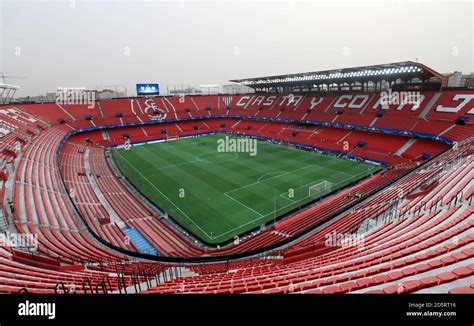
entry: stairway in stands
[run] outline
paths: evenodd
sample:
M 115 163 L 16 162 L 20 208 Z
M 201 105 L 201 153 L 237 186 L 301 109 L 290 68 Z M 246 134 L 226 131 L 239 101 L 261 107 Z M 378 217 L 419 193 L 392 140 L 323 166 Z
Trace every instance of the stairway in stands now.
M 417 139 L 413 138 L 411 139 L 409 139 L 403 146 L 399 148 L 395 154 L 396 156 L 400 156 L 409 148 L 415 143 Z
M 439 92 L 435 94 L 434 95 L 426 106 L 423 110 L 418 117 L 418 118 L 422 119 L 426 119 L 427 114 L 429 113 L 431 109 L 441 96 L 442 94 L 443 93 Z
M 134 228 L 124 228 L 123 230 L 126 236 L 128 236 L 132 244 L 137 248 L 139 252 L 154 255 L 159 255 L 158 251 L 140 234 L 140 232 Z

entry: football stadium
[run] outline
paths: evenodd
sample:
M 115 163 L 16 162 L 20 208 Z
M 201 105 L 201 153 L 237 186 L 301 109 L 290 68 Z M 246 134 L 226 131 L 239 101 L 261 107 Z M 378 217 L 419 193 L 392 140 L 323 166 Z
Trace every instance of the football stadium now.
M 198 93 L 195 88 L 171 87 L 147 78 L 125 93 L 111 87 L 102 89 L 59 87 L 52 96 L 39 99 L 18 96 L 24 80 L 6 75 L 11 71 L 7 65 L 0 84 L 0 154 L 0 293 L 29 295 L 116 294 L 130 295 L 185 294 L 262 294 L 312 295 L 371 294 L 373 299 L 395 294 L 474 294 L 474 116 L 474 75 L 439 72 L 442 65 L 424 63 L 417 59 L 346 65 L 334 58 L 332 67 L 284 74 L 277 64 L 267 75 L 228 72 L 227 81 L 234 89 L 205 84 Z M 186 71 L 177 71 L 181 80 L 186 80 Z

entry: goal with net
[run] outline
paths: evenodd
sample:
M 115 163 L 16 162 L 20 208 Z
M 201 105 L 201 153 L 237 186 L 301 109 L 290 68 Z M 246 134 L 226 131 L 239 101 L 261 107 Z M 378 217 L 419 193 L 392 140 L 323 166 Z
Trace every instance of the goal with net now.
M 308 187 L 310 188 L 309 189 L 308 197 L 313 198 L 317 198 L 322 196 L 330 192 L 331 190 L 332 183 L 328 181 L 323 181 Z

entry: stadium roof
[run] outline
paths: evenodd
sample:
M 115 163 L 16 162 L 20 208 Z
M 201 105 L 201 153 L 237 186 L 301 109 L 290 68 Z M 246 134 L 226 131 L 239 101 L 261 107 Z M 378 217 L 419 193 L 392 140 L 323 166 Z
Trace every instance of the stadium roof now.
M 0 83 L 0 89 L 7 89 L 18 90 L 20 87 L 16 85 L 8 84 L 4 83 Z
M 230 81 L 254 88 L 275 87 L 301 85 L 313 84 L 314 85 L 329 84 L 363 82 L 384 80 L 389 81 L 399 79 L 406 79 L 417 78 L 424 80 L 434 77 L 440 80 L 444 84 L 446 79 L 443 75 L 420 63 L 409 61 L 376 65 L 320 71 L 263 77 L 230 80 Z

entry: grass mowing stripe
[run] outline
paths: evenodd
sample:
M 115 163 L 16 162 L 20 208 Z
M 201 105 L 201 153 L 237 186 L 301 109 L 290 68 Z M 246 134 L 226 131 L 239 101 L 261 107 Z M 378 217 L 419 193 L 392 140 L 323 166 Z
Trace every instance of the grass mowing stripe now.
M 201 228 L 188 216 L 172 201 L 164 194 L 152 183 L 137 170 L 134 166 L 130 164 L 126 158 L 124 158 L 125 162 L 129 164 L 142 178 L 153 186 L 153 188 L 154 188 L 166 198 L 182 213 L 186 216 L 188 220 L 189 220 L 194 224 L 204 233 L 208 236 L 210 236 Z M 123 156 L 119 153 L 119 155 Z
M 375 166 L 265 142 L 258 142 L 258 154 L 252 157 L 246 153 L 221 153 L 217 151 L 217 140 L 225 136 L 221 134 L 168 142 L 134 146 L 130 150 L 114 149 L 112 154 L 123 174 L 148 198 L 192 233 L 206 242 L 221 243 L 271 220 L 275 217 L 313 200 L 308 197 L 308 186 L 326 180 L 334 184 L 347 183 L 362 175 L 374 172 L 379 168 Z M 288 198 L 289 188 L 295 188 L 296 194 L 294 198 Z M 180 198 L 178 189 L 185 188 L 185 198 Z

